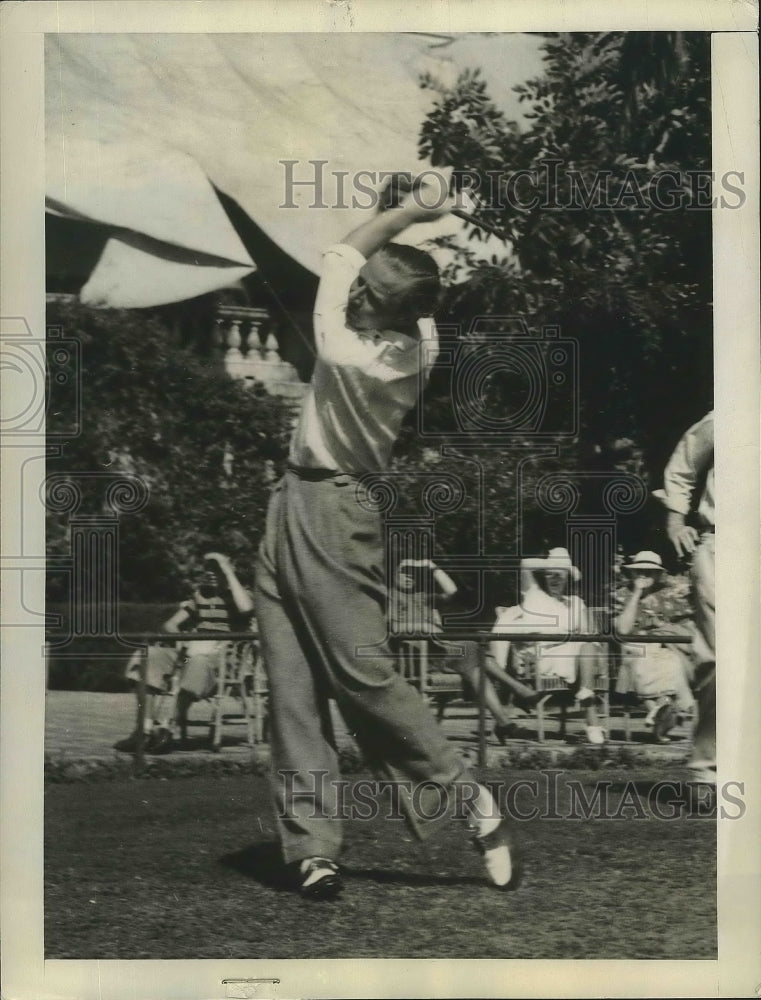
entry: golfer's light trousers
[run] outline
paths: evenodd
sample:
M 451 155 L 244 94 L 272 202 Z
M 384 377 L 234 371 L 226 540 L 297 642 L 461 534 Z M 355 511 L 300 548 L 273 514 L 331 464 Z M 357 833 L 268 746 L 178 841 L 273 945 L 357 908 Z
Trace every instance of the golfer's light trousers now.
M 462 761 L 445 737 L 421 697 L 397 674 L 387 635 L 385 561 L 381 518 L 358 501 L 356 480 L 348 476 L 288 471 L 273 492 L 257 563 L 256 614 L 269 683 L 272 774 L 275 808 L 285 862 L 312 856 L 337 857 L 341 844 L 341 811 L 338 761 L 327 700 L 333 697 L 375 775 L 394 783 L 398 803 L 415 833 L 422 839 L 431 827 L 419 818 L 437 814 L 431 803 L 456 782 L 471 783 Z

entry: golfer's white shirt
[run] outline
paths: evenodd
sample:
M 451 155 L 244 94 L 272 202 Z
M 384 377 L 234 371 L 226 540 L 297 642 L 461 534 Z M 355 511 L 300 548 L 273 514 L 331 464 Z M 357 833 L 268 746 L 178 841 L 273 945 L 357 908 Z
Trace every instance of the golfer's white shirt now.
M 291 441 L 290 462 L 298 467 L 331 469 L 356 474 L 384 469 L 387 465 L 404 416 L 414 406 L 438 350 L 437 330 L 431 317 L 419 319 L 420 341 L 395 331 L 357 332 L 346 327 L 346 312 L 349 290 L 365 260 L 363 255 L 349 245 L 337 244 L 326 251 L 323 258 L 323 270 L 314 310 L 314 324 L 317 358 L 311 382 L 303 402 L 300 418 Z

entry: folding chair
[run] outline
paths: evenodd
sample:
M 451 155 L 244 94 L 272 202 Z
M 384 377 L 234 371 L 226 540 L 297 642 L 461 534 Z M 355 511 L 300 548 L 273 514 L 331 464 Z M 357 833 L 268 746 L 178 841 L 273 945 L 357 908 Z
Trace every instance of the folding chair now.
M 460 697 L 462 693 L 462 686 L 459 674 L 451 670 L 430 670 L 431 661 L 427 640 L 415 640 L 401 639 L 398 644 L 398 669 L 402 677 L 419 691 L 426 702 L 436 704 L 438 722 L 442 720 L 447 702 L 456 697 Z
M 398 649 L 397 668 L 402 677 L 424 695 L 427 687 L 428 657 L 428 645 L 427 640 L 413 640 L 403 639 L 398 641 Z
M 543 692 L 544 696 L 536 703 L 537 721 L 537 742 L 544 742 L 545 736 L 545 707 L 551 699 L 558 698 L 558 705 L 560 712 L 559 734 L 563 739 L 566 735 L 567 713 L 568 706 L 573 702 L 571 687 L 564 679 L 550 676 L 535 676 L 535 686 L 538 692 Z M 609 677 L 606 658 L 604 667 L 595 675 L 592 689 L 602 702 L 601 722 L 608 724 L 610 712 Z
M 213 750 L 218 751 L 221 745 L 223 723 L 233 718 L 242 718 L 247 727 L 247 745 L 252 746 L 264 740 L 266 732 L 265 710 L 267 689 L 266 680 L 257 645 L 252 639 L 227 642 L 218 656 L 216 689 L 211 699 L 213 707 L 210 731 L 210 742 Z M 237 716 L 224 712 L 225 700 L 232 697 L 239 702 L 242 710 Z
M 544 707 L 551 698 L 559 694 L 560 722 L 559 732 L 562 739 L 566 736 L 567 709 L 572 700 L 570 686 L 563 679 L 551 677 L 537 677 L 537 689 L 548 692 L 546 697 L 541 699 L 537 705 L 537 726 L 539 743 L 544 741 Z M 606 643 L 601 650 L 601 665 L 594 677 L 591 687 L 601 702 L 600 721 L 604 726 L 608 727 L 610 715 L 610 663 L 609 648 Z M 591 633 L 601 627 L 601 609 L 590 607 L 587 611 L 587 627 Z
M 508 608 L 499 607 L 496 610 L 498 619 L 501 618 L 506 625 L 516 627 L 516 637 L 510 641 L 506 670 L 525 683 L 529 684 L 543 695 L 537 702 L 535 706 L 537 717 L 537 742 L 545 742 L 545 708 L 550 701 L 556 699 L 560 710 L 560 721 L 559 734 L 563 739 L 566 734 L 568 705 L 573 702 L 571 686 L 563 678 L 539 675 L 536 666 L 536 656 L 530 657 L 531 667 L 525 672 L 518 671 L 515 666 L 519 655 L 531 650 L 536 650 L 536 644 L 532 642 L 521 642 L 518 624 L 522 618 L 522 607 Z M 607 724 L 610 708 L 608 655 L 607 650 L 603 652 L 603 666 L 594 678 L 592 689 L 602 702 L 602 718 Z M 590 621 L 596 620 L 596 609 L 587 609 Z M 509 620 L 509 613 L 513 612 L 513 621 Z M 533 631 L 542 631 L 534 625 Z

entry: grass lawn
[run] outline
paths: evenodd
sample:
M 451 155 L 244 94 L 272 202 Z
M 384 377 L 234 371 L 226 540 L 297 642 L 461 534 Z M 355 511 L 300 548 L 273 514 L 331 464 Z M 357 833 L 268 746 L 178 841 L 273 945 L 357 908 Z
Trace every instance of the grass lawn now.
M 534 820 L 516 825 L 528 866 L 520 890 L 502 894 L 484 882 L 478 857 L 469 846 L 464 823 L 445 821 L 425 845 L 413 840 L 402 822 L 379 819 L 348 824 L 345 852 L 346 890 L 336 903 L 307 903 L 285 889 L 278 879 L 274 824 L 266 780 L 248 775 L 222 778 L 193 777 L 171 780 L 122 780 L 49 785 L 46 793 L 45 952 L 47 958 L 115 959 L 258 958 L 589 958 L 706 959 L 716 957 L 716 827 L 713 819 L 687 815 L 675 820 L 642 819 Z M 567 777 L 583 781 L 588 793 L 601 772 L 567 772 L 560 784 L 557 813 L 568 813 Z M 662 770 L 636 774 L 638 789 L 663 778 Z M 605 780 L 630 781 L 634 775 L 604 773 Z M 538 774 L 509 774 L 509 780 L 537 778 Z

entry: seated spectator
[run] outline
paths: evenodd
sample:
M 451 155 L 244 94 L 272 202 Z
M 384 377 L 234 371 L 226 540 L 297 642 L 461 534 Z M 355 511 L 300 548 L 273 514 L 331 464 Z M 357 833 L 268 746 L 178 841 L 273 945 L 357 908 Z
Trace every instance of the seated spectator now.
M 547 558 L 524 559 L 521 564 L 522 600 L 519 608 L 504 609 L 499 615 L 493 629 L 494 633 L 511 632 L 517 629 L 528 632 L 555 633 L 565 636 L 592 630 L 585 604 L 578 596 L 567 594 L 570 579 L 577 583 L 581 576 L 565 548 L 551 549 Z M 515 676 L 534 674 L 537 678 L 554 677 L 564 680 L 575 693 L 576 699 L 584 710 L 587 738 L 591 744 L 604 744 L 605 736 L 597 714 L 593 679 L 605 669 L 599 644 L 569 639 L 558 639 L 516 645 L 512 663 L 509 659 L 511 643 L 503 641 L 493 643 L 492 653 L 498 668 Z
M 622 660 L 616 684 L 616 693 L 623 694 L 632 692 L 642 698 L 649 710 L 645 722 L 658 742 L 668 742 L 668 733 L 680 720 L 680 716 L 692 714 L 695 702 L 689 687 L 690 661 L 685 648 L 669 644 L 632 644 L 621 646 Z M 660 555 L 651 551 L 641 551 L 621 567 L 627 578 L 627 585 L 616 591 L 616 611 L 614 626 L 618 634 L 681 634 L 691 637 L 688 581 L 666 577 Z
M 174 721 L 179 727 L 181 740 L 186 740 L 187 713 L 191 703 L 215 693 L 218 658 L 224 647 L 224 640 L 214 639 L 187 642 L 183 649 L 154 646 L 148 648 L 146 671 L 146 700 L 144 714 L 144 749 L 150 753 L 167 753 L 172 747 Z M 247 629 L 253 608 L 252 598 L 239 582 L 228 558 L 218 553 L 207 553 L 204 557 L 203 573 L 198 587 L 189 600 L 182 602 L 173 616 L 164 623 L 161 629 L 171 635 L 185 631 L 207 632 L 216 634 Z M 134 754 L 137 746 L 138 732 L 137 726 L 132 734 L 114 745 L 115 750 Z M 128 662 L 127 677 L 136 684 L 136 693 L 139 700 L 139 653 Z M 173 683 L 178 685 L 176 700 L 176 721 L 165 707 L 170 699 L 165 698 Z
M 443 658 L 442 669 L 450 669 L 460 674 L 467 695 L 476 700 L 479 683 L 479 667 L 478 644 L 474 642 L 450 643 L 441 638 L 443 632 L 441 616 L 437 606 L 452 600 L 458 589 L 451 577 L 429 560 L 405 560 L 400 563 L 389 598 L 389 630 L 397 639 L 403 639 L 405 635 L 428 635 L 430 655 Z M 512 730 L 509 714 L 499 697 L 490 676 L 495 676 L 501 682 L 505 681 L 502 671 L 497 671 L 487 655 L 485 666 L 486 673 L 484 691 L 485 705 L 495 719 L 494 735 L 503 743 Z M 536 693 L 529 687 L 509 679 L 509 683 L 521 697 L 532 700 Z
M 180 651 L 174 646 L 153 645 L 148 648 L 146 656 L 146 671 L 143 748 L 146 753 L 166 753 L 171 749 L 174 708 L 174 700 Z M 133 682 L 138 703 L 138 719 L 140 702 L 139 675 L 142 653 L 137 649 L 129 659 L 126 669 L 126 677 Z M 137 748 L 138 731 L 137 724 L 132 734 L 114 744 L 114 750 L 133 754 Z M 166 629 L 166 622 L 162 628 Z

